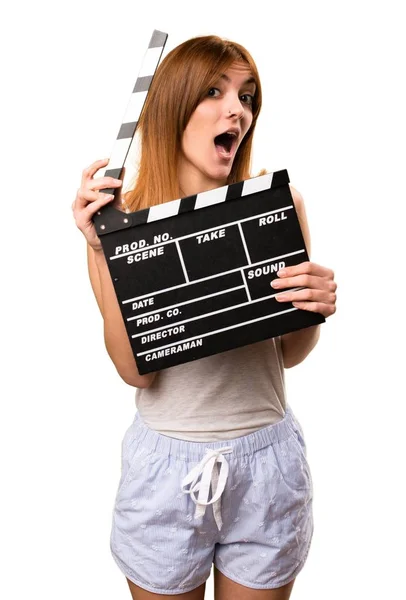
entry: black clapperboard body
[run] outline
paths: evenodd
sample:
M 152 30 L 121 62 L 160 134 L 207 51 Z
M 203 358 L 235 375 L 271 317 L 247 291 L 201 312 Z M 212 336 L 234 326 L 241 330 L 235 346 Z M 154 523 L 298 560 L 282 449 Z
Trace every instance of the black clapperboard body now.
M 324 322 L 325 318 L 320 314 L 295 308 L 290 302 L 279 302 L 274 298 L 277 292 L 270 286 L 279 269 L 309 260 L 289 186 L 289 178 L 286 169 L 180 199 L 171 201 L 128 214 L 107 205 L 93 219 L 100 238 L 138 370 L 141 375 L 195 360 Z M 107 170 L 106 175 L 118 177 L 123 165 Z M 136 122 L 129 132 L 128 123 L 124 123 L 128 138 L 135 132 Z M 167 35 L 155 31 L 150 43 Z M 141 88 L 139 76 L 134 91 Z

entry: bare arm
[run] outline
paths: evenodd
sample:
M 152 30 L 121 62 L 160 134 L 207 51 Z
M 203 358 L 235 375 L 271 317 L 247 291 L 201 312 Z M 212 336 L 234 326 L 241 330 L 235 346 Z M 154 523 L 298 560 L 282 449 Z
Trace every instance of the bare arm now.
M 285 368 L 290 368 L 302 362 L 314 348 L 319 340 L 320 332 L 320 325 L 316 325 L 310 327 L 286 334 L 281 336 L 283 358 Z M 304 239 L 307 252 L 310 260 L 311 243 L 310 234 L 303 199 L 300 193 L 291 186 L 289 186 L 291 191 L 302 232 Z
M 96 251 L 87 243 L 87 254 L 89 275 L 92 288 L 99 308 L 104 321 L 104 338 L 107 351 L 121 378 L 129 385 L 140 388 L 149 387 L 156 376 L 156 372 L 144 375 L 139 374 L 128 337 L 107 264 L 102 249 Z
M 284 361 L 284 368 L 290 368 L 295 366 L 303 361 L 313 349 L 316 345 L 319 339 L 320 331 L 320 325 L 317 325 L 286 334 L 282 335 L 282 350 Z

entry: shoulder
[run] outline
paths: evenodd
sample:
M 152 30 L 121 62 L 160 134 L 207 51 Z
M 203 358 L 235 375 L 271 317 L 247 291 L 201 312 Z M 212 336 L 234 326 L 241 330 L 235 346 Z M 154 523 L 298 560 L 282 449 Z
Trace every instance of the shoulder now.
M 308 222 L 304 202 L 303 197 L 299 191 L 289 184 L 290 191 L 293 199 L 295 208 L 304 239 L 308 254 L 310 255 L 311 242 Z
M 300 208 L 304 207 L 304 200 L 302 194 L 291 185 L 289 184 L 290 191 L 295 205 L 295 208 Z
M 292 186 L 289 184 L 290 191 L 292 196 L 295 208 L 299 219 L 301 223 L 303 222 L 307 223 L 307 218 L 304 201 L 302 194 Z
M 289 185 L 290 191 L 293 199 L 296 210 L 301 212 L 304 211 L 304 201 L 303 197 L 299 191 L 294 188 L 290 183 Z M 269 173 L 271 172 L 264 168 L 262 168 L 256 176 L 256 177 L 264 175 Z

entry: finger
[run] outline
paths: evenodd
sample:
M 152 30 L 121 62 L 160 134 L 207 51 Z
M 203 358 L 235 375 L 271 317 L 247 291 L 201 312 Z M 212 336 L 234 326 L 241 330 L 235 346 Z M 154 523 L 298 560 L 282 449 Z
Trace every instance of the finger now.
M 282 278 L 294 276 L 302 274 L 308 274 L 321 277 L 329 278 L 333 278 L 334 274 L 332 270 L 318 264 L 309 261 L 305 261 L 296 265 L 285 267 L 278 272 L 278 277 Z
M 326 318 L 330 316 L 336 312 L 336 306 L 334 305 L 317 302 L 294 302 L 293 305 L 297 308 L 311 312 L 315 312 L 321 314 Z
M 104 206 L 110 202 L 114 199 L 114 195 L 100 194 L 100 199 L 97 200 L 88 205 L 83 211 L 83 215 L 85 216 L 87 220 L 90 220 L 93 216 L 100 208 Z
M 313 289 L 306 288 L 298 291 L 287 291 L 280 294 L 275 295 L 275 299 L 280 302 L 288 302 L 305 301 L 320 302 L 328 304 L 334 304 L 336 301 L 336 295 L 332 293 L 325 290 Z
M 98 191 L 93 192 L 93 191 L 86 189 L 79 189 L 75 200 L 72 206 L 73 211 L 80 211 L 84 209 L 91 204 L 100 200 L 102 201 L 104 200 L 109 201 L 113 199 L 114 195 L 107 194 L 101 193 Z
M 277 278 L 271 281 L 271 287 L 278 290 L 293 287 L 304 287 L 317 289 L 330 290 L 330 282 L 331 281 L 319 276 L 315 276 L 307 274 L 303 274 L 292 277 Z
M 85 186 L 86 188 L 96 191 L 103 189 L 112 187 L 117 188 L 122 185 L 122 180 L 111 177 L 102 177 L 97 179 L 89 180 Z
M 81 230 L 84 231 L 90 227 L 93 227 L 92 218 L 102 207 L 111 202 L 113 198 L 107 199 L 109 198 L 103 196 L 98 200 L 93 202 L 86 207 L 82 210 L 74 212 L 74 216 L 77 227 Z
M 81 187 L 84 187 L 85 182 L 93 177 L 96 172 L 101 168 L 107 165 L 109 161 L 109 158 L 104 158 L 106 159 L 101 159 L 93 163 L 82 171 Z
M 74 204 L 74 209 L 82 209 L 86 207 L 90 202 L 94 202 L 100 198 L 100 193 L 97 191 L 93 191 L 87 188 L 78 188 L 77 195 Z

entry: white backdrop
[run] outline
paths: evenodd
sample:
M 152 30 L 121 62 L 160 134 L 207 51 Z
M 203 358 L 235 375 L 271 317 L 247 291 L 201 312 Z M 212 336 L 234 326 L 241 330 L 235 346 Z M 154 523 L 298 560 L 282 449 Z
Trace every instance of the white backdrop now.
M 307 564 L 295 583 L 292 599 L 398 598 L 404 559 L 405 520 L 403 506 L 405 396 L 403 387 L 404 325 L 404 252 L 401 246 L 405 151 L 404 34 L 399 2 L 271 2 L 255 10 L 252 4 L 214 1 L 141 4 L 122 0 L 58 4 L 39 0 L 35 3 L 20 2 L 3 15 L 1 140 L 3 172 L 2 233 L 2 393 L 0 435 L 3 489 L 1 496 L 1 596 L 9 600 L 35 596 L 46 599 L 125 599 L 131 597 L 125 579 L 110 555 L 109 540 L 113 504 L 120 475 L 120 443 L 135 414 L 134 390 L 121 381 L 104 347 L 102 321 L 88 280 L 84 239 L 72 220 L 71 205 L 79 186 L 82 169 L 98 159 L 109 156 L 152 31 L 157 28 L 170 34 L 164 54 L 189 37 L 213 33 L 245 45 L 258 63 L 265 101 L 256 134 L 254 172 L 263 167 L 273 171 L 287 168 L 293 185 L 304 197 L 312 238 L 312 260 L 335 270 L 338 287 L 337 313 L 323 325 L 319 344 L 303 363 L 286 372 L 288 400 L 304 428 L 314 483 L 315 532 Z M 205 598 L 213 599 L 213 579 L 210 575 Z

